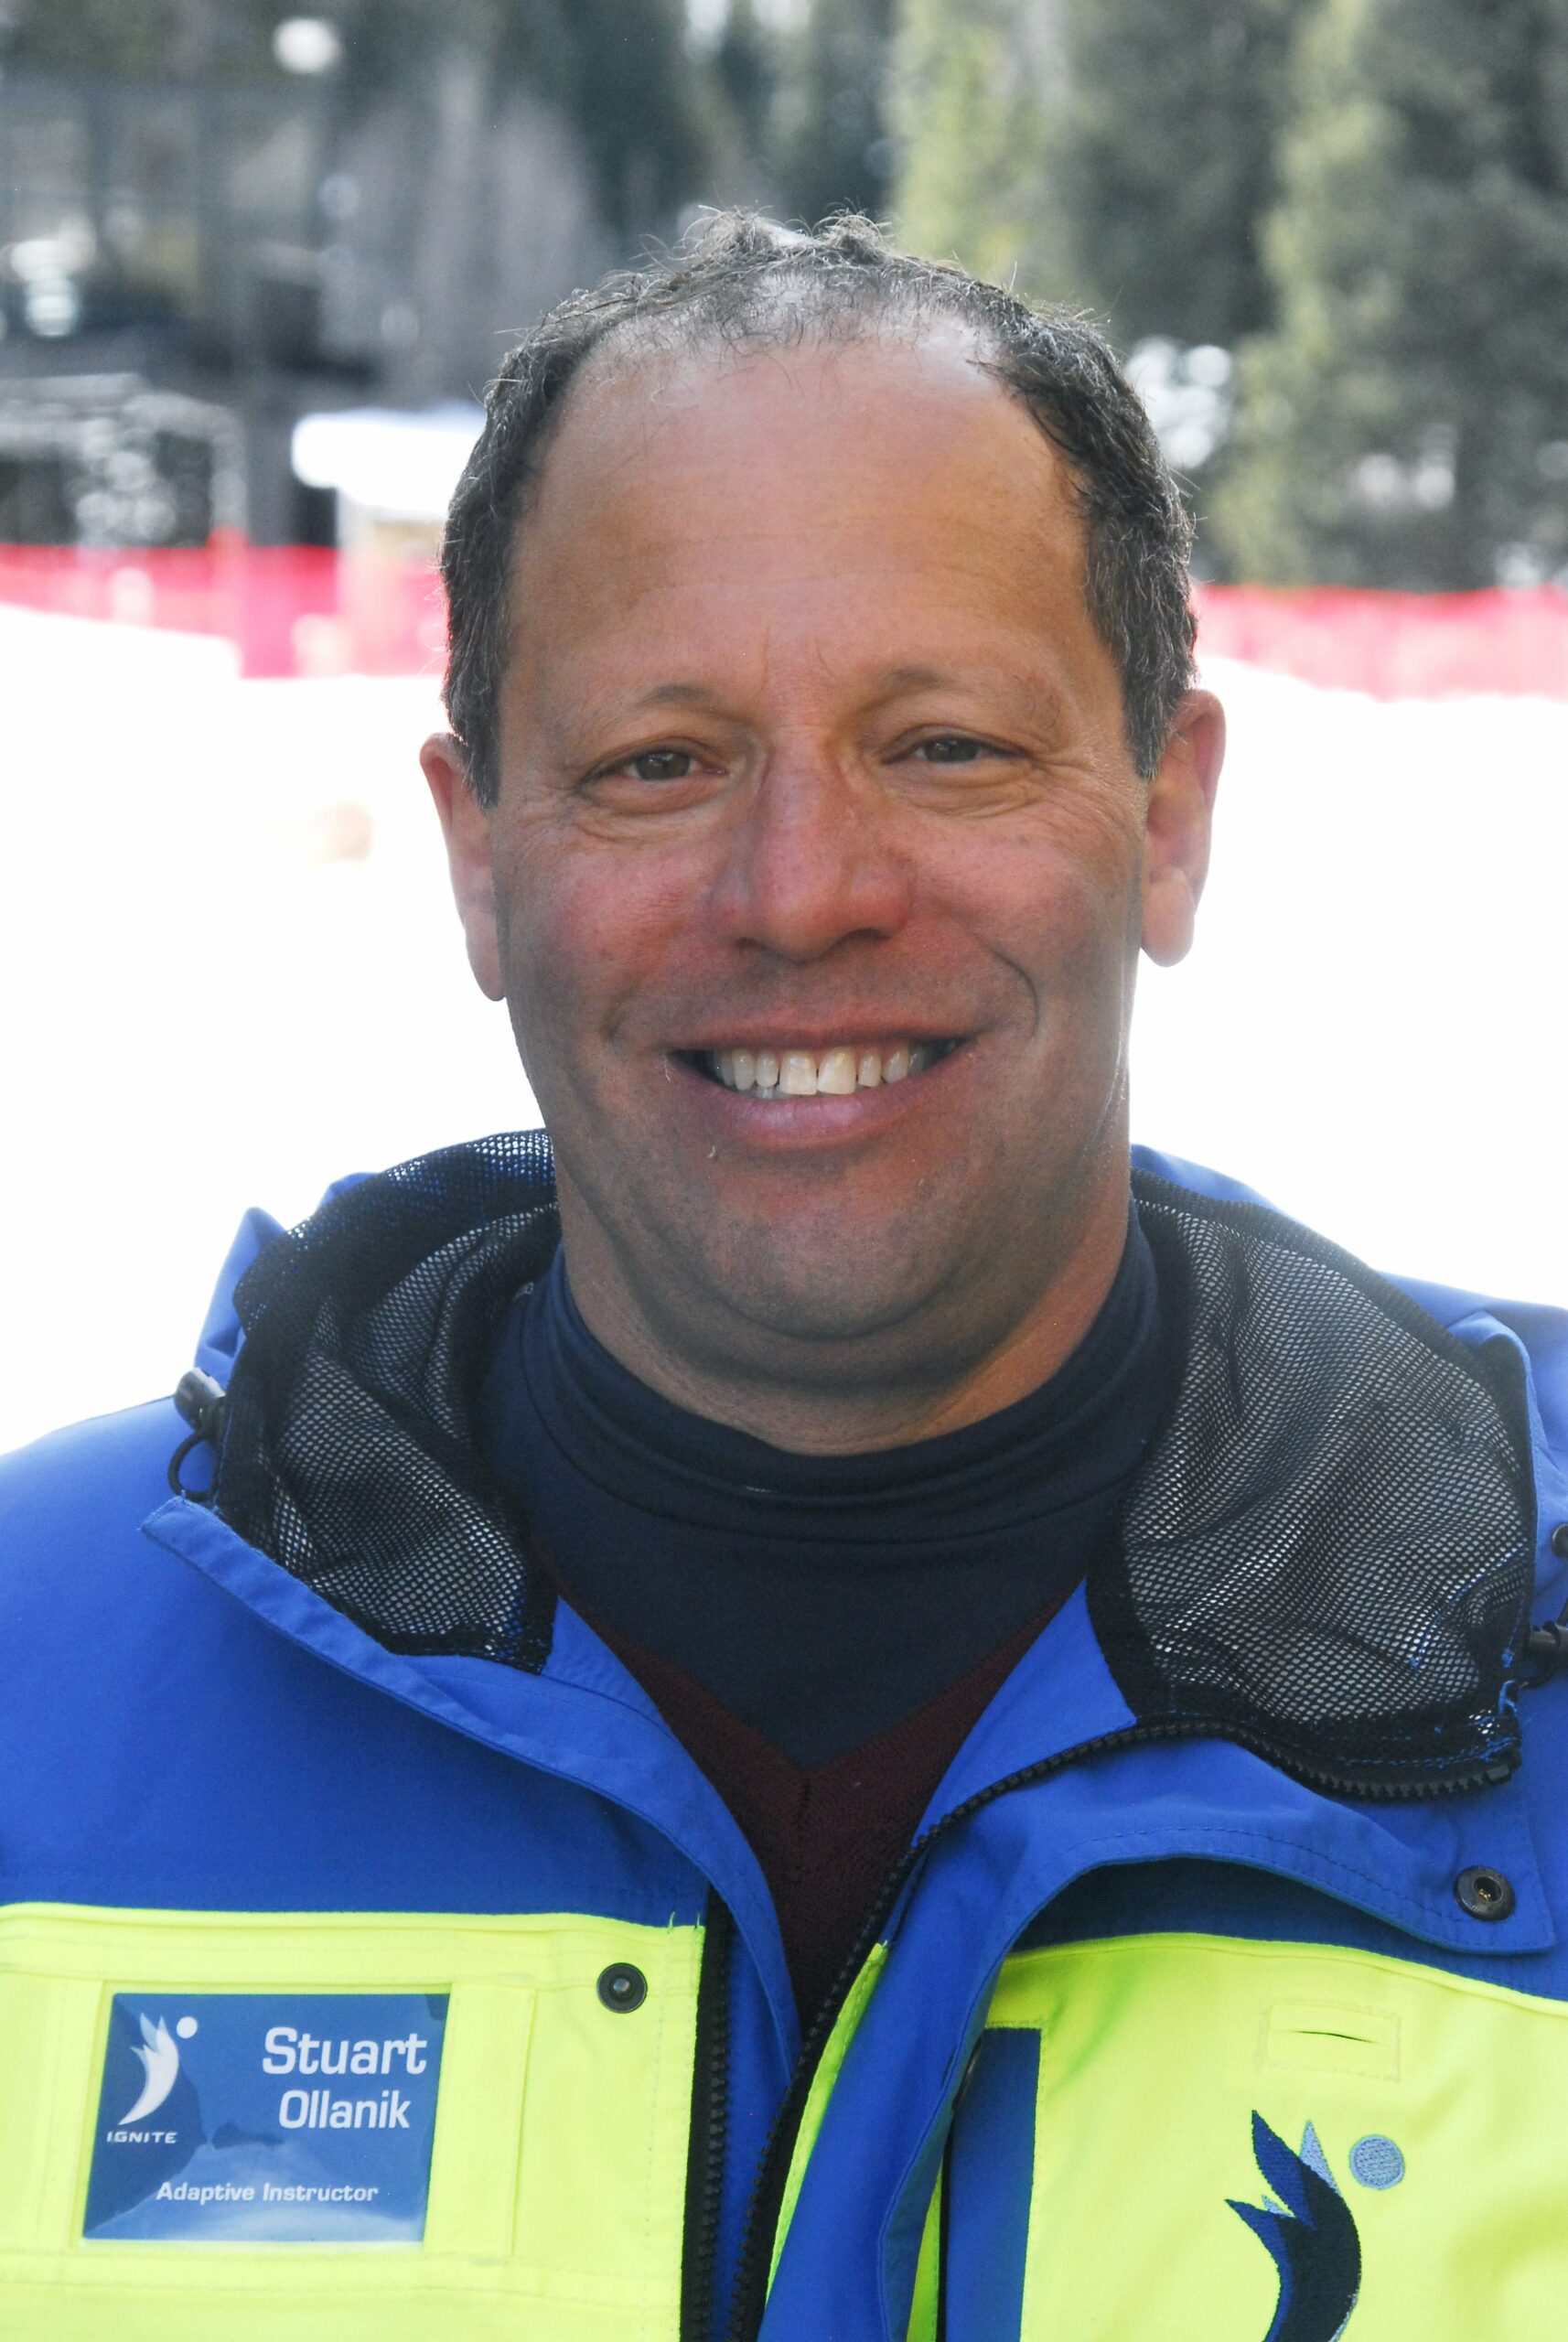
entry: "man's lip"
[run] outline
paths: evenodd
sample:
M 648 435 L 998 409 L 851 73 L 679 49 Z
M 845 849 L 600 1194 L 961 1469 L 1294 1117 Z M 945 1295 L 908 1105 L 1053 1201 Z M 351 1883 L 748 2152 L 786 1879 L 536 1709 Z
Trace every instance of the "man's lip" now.
M 839 1047 L 867 1050 L 884 1050 L 899 1045 L 917 1046 L 962 1042 L 974 1037 L 969 1030 L 956 1025 L 940 1026 L 924 1023 L 890 1023 L 879 1027 L 851 1022 L 833 1026 L 809 1025 L 787 1027 L 776 1024 L 765 1029 L 743 1022 L 716 1029 L 708 1037 L 679 1039 L 666 1045 L 670 1054 L 692 1057 L 737 1049 L 779 1054 L 794 1049 L 820 1055 Z

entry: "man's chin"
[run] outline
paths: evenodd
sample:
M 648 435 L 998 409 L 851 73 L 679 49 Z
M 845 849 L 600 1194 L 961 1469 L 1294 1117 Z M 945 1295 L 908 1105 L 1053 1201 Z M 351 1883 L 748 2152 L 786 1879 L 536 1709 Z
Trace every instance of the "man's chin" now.
M 777 1379 L 780 1371 L 822 1388 L 855 1390 L 889 1376 L 905 1380 L 918 1355 L 917 1380 L 932 1371 L 945 1348 L 940 1295 L 955 1283 L 913 1257 L 908 1246 L 878 1252 L 862 1240 L 811 1247 L 811 1258 L 781 1261 L 765 1240 L 719 1258 L 707 1254 L 682 1284 L 686 1305 L 666 1297 L 666 1311 L 681 1311 L 682 1324 L 670 1329 L 677 1348 L 707 1348 L 730 1371 Z
M 770 1168 L 747 1195 L 721 1194 L 699 1166 L 635 1163 L 621 1155 L 616 1167 L 595 1159 L 592 1188 L 563 1171 L 560 1197 L 574 1286 L 591 1323 L 628 1334 L 639 1324 L 652 1347 L 641 1353 L 641 1370 L 657 1381 L 656 1356 L 703 1380 L 865 1394 L 879 1387 L 937 1387 L 965 1368 L 979 1327 L 1004 1339 L 1018 1301 L 1019 1273 L 1000 1276 L 977 1197 L 932 1176 L 900 1178 L 893 1194 L 853 1176 L 803 1177 L 800 1166 Z

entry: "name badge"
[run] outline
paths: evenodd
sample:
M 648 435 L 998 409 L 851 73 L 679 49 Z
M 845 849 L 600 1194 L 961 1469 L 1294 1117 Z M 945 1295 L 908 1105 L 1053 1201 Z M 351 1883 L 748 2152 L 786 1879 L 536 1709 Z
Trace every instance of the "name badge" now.
M 88 2239 L 184 2241 L 406 2243 L 423 2240 L 446 2004 L 446 1994 L 372 1993 L 116 1994 L 112 2003 L 82 2235 Z

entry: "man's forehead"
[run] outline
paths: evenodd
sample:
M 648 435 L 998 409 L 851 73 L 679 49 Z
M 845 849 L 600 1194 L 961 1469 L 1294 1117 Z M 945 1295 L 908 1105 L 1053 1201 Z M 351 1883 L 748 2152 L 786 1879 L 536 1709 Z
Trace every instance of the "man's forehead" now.
M 945 464 L 986 444 L 993 464 L 1008 474 L 1010 490 L 1074 506 L 1067 467 L 1020 398 L 1003 381 L 983 338 L 961 319 L 939 317 L 743 342 L 738 346 L 646 342 L 624 332 L 593 353 L 570 388 L 520 526 L 563 523 L 574 504 L 605 501 L 657 472 L 699 476 L 751 468 L 783 440 L 808 464 L 830 463 L 852 446 L 869 469 L 867 484 L 920 454 Z
M 885 696 L 884 671 L 905 664 L 1030 681 L 1041 704 L 1064 661 L 1110 704 L 1120 694 L 1084 600 L 1084 530 L 1070 474 L 1031 413 L 990 369 L 977 337 L 965 330 L 730 350 L 655 351 L 647 364 L 617 363 L 585 381 L 550 452 L 536 495 L 519 522 L 503 699 L 553 730 L 592 730 L 590 716 L 676 682 L 743 690 L 832 685 L 862 701 Z

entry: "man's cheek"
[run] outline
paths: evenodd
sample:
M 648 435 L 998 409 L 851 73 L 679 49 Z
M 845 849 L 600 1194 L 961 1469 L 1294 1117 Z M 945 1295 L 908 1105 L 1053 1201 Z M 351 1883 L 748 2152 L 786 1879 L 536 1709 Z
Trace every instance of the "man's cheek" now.
M 500 873 L 498 908 L 509 985 L 524 1002 L 532 1022 L 539 1012 L 561 1013 L 564 1004 L 580 1002 L 592 992 L 594 972 L 600 961 L 597 910 L 595 890 L 577 883 L 569 863 L 559 855 L 523 855 Z
M 635 981 L 617 955 L 626 938 L 613 924 L 592 924 L 565 898 L 514 922 L 508 962 L 508 994 L 521 1058 L 541 1107 L 552 1124 L 580 1119 L 622 1087 L 632 1066 L 626 1042 L 628 1011 L 636 995 Z
M 502 959 L 510 1018 L 523 1068 L 542 1110 L 552 1114 L 554 1069 L 580 1062 L 583 1047 L 579 1028 L 588 1006 L 569 949 L 570 926 L 548 915 L 542 901 L 521 910 L 514 908 L 502 931 Z

